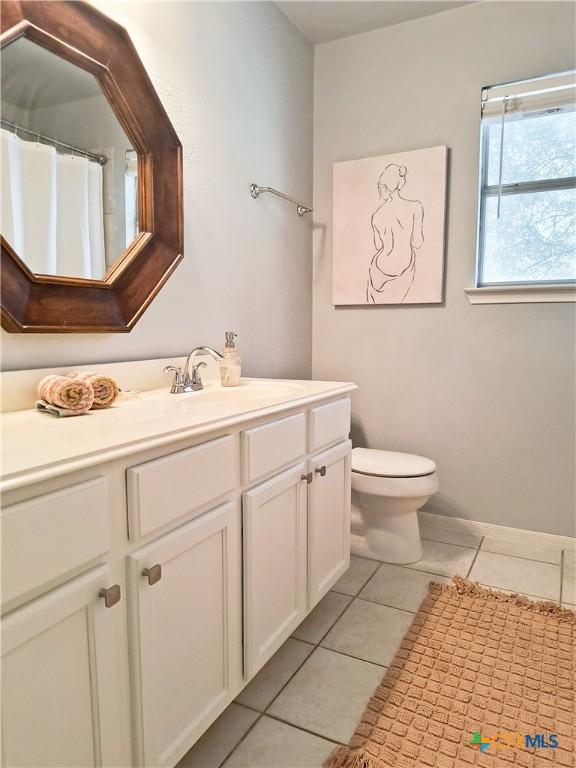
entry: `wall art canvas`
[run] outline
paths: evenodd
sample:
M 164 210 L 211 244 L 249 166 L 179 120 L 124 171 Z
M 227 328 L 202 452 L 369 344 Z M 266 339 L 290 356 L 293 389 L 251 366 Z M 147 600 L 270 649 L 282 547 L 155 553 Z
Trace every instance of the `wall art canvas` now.
M 446 196 L 447 146 L 429 148 L 337 163 L 333 167 L 333 301 L 335 305 L 379 305 L 441 303 L 443 287 L 445 203 Z

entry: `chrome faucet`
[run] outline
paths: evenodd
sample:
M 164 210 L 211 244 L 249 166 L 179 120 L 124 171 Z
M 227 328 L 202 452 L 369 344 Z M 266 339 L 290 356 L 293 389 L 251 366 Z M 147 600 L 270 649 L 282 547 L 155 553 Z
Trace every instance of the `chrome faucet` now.
M 193 349 L 187 357 L 183 373 L 181 367 L 171 366 L 164 367 L 164 372 L 173 372 L 174 376 L 170 392 L 176 394 L 198 391 L 204 389 L 200 374 L 200 369 L 207 366 L 205 362 L 195 363 L 196 356 L 209 354 L 216 360 L 222 359 L 223 355 L 209 346 L 200 346 Z

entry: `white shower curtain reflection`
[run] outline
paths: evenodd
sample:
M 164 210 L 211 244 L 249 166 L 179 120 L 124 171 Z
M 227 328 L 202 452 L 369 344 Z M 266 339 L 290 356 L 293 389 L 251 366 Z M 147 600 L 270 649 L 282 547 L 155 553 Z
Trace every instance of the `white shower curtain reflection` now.
M 2 168 L 1 231 L 5 238 L 32 271 L 41 274 L 56 274 L 101 279 L 106 271 L 103 224 L 102 169 L 100 165 L 81 157 L 56 153 L 54 147 L 23 140 L 2 128 L 1 134 Z

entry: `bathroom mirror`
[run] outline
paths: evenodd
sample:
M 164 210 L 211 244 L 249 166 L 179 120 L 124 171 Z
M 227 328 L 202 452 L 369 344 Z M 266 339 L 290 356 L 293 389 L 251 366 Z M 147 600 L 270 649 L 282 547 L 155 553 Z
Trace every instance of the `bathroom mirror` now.
M 0 229 L 2 234 L 1 297 L 3 327 L 10 332 L 48 332 L 129 331 L 182 257 L 182 180 L 180 143 L 125 30 L 87 3 L 46 0 L 3 1 L 0 44 L 1 100 L 1 194 Z
M 2 176 L 1 217 L 3 236 L 33 273 L 81 277 L 102 280 L 108 270 L 132 242 L 138 231 L 137 204 L 137 154 L 94 76 L 22 36 L 0 51 L 1 92 L 1 126 L 0 167 Z

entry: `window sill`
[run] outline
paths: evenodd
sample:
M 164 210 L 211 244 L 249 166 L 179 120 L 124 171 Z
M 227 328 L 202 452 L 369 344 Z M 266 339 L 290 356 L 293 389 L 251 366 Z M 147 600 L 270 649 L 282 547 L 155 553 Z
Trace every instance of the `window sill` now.
M 507 286 L 491 286 L 464 289 L 471 304 L 528 303 L 549 303 L 576 302 L 576 285 L 557 284 L 553 285 Z

